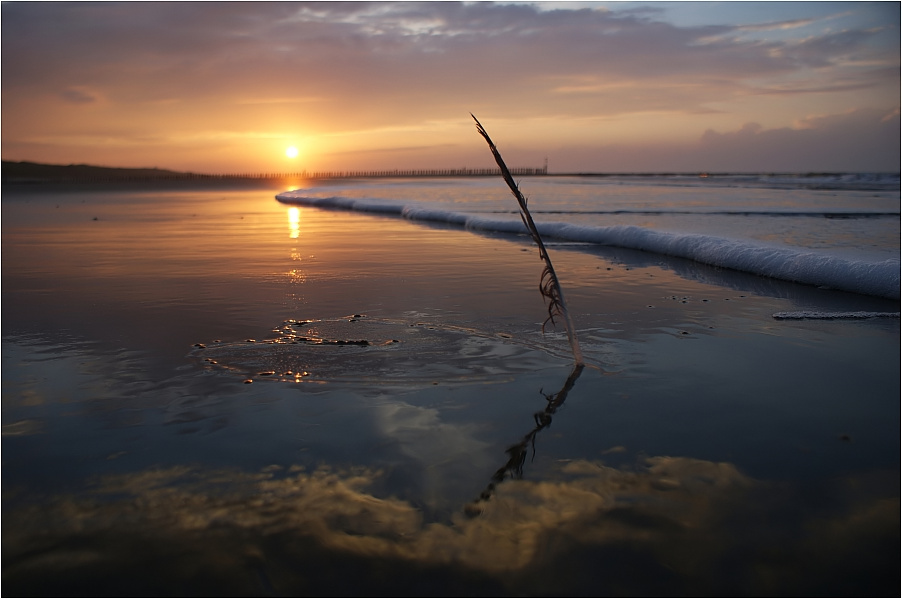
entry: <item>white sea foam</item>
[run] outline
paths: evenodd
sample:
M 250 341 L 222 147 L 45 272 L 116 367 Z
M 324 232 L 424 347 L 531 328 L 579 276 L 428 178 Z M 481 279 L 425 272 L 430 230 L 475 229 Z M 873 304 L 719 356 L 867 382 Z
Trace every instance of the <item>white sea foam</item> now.
M 792 320 L 815 319 L 822 320 L 845 319 L 895 318 L 900 318 L 900 312 L 871 312 L 865 311 L 843 312 L 798 311 L 792 312 L 780 312 L 773 314 L 773 318 L 780 320 Z
M 702 234 L 664 231 L 634 225 L 590 226 L 558 222 L 538 223 L 539 231 L 545 238 L 634 249 L 687 259 L 706 264 L 793 282 L 893 299 L 900 298 L 900 259 L 873 261 L 846 258 L 810 250 Z M 393 215 L 416 221 L 438 222 L 480 231 L 518 234 L 526 233 L 524 225 L 517 219 L 492 218 L 484 215 L 463 213 L 447 209 L 380 199 L 336 197 L 311 197 L 306 190 L 283 192 L 276 197 L 283 203 Z

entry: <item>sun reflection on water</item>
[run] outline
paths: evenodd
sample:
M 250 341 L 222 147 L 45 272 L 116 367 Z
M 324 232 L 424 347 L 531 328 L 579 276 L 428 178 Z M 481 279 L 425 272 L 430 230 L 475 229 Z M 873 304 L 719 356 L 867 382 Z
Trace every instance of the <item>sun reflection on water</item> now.
M 300 208 L 293 206 L 288 208 L 287 213 L 289 229 L 289 237 L 292 239 L 298 239 L 300 232 L 300 217 L 301 213 Z

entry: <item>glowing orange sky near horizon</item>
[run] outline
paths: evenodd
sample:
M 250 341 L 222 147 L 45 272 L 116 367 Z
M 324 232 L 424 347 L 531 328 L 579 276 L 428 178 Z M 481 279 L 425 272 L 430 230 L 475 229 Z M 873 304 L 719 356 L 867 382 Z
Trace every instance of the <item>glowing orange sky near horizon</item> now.
M 513 166 L 539 166 L 548 158 L 551 172 L 596 171 L 893 170 L 899 169 L 899 5 L 895 3 L 796 3 L 764 4 L 628 3 L 545 4 L 257 3 L 3 4 L 2 9 L 3 160 L 163 168 L 204 172 L 246 172 L 483 167 L 493 164 L 467 113 L 476 113 Z M 298 157 L 287 156 L 287 147 L 297 147 Z

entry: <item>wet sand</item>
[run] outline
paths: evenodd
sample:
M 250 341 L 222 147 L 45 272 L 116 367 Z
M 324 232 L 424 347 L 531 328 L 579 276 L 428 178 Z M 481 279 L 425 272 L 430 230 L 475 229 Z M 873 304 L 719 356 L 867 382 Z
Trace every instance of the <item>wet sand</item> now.
M 549 246 L 590 364 L 575 377 L 564 331 L 541 333 L 544 307 L 537 288 L 542 264 L 527 238 L 483 235 L 396 219 L 279 205 L 271 188 L 11 192 L 3 188 L 3 580 L 8 594 L 278 594 L 618 594 L 897 594 L 899 553 L 899 319 L 783 320 L 773 314 L 800 311 L 899 311 L 897 302 L 784 283 L 641 252 L 563 244 Z

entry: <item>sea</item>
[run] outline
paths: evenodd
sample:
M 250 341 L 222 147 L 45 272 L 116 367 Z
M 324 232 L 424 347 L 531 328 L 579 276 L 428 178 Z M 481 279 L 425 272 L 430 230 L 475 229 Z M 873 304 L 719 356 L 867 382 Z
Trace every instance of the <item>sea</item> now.
M 897 595 L 900 591 L 900 183 L 898 175 L 711 175 L 525 176 L 518 181 L 556 271 L 586 364 L 578 366 L 560 314 L 552 321 L 539 289 L 544 267 L 508 187 L 497 177 L 402 177 L 117 183 L 4 184 L 2 191 L 2 537 L 5 596 L 580 596 Z
M 541 235 L 555 241 L 631 248 L 779 279 L 898 299 L 900 283 L 899 176 L 883 174 L 781 175 L 701 175 L 534 177 L 520 182 Z M 281 202 L 395 215 L 412 220 L 454 224 L 472 231 L 525 233 L 515 198 L 495 179 L 443 179 L 431 181 L 357 181 L 288 191 L 277 196 Z

